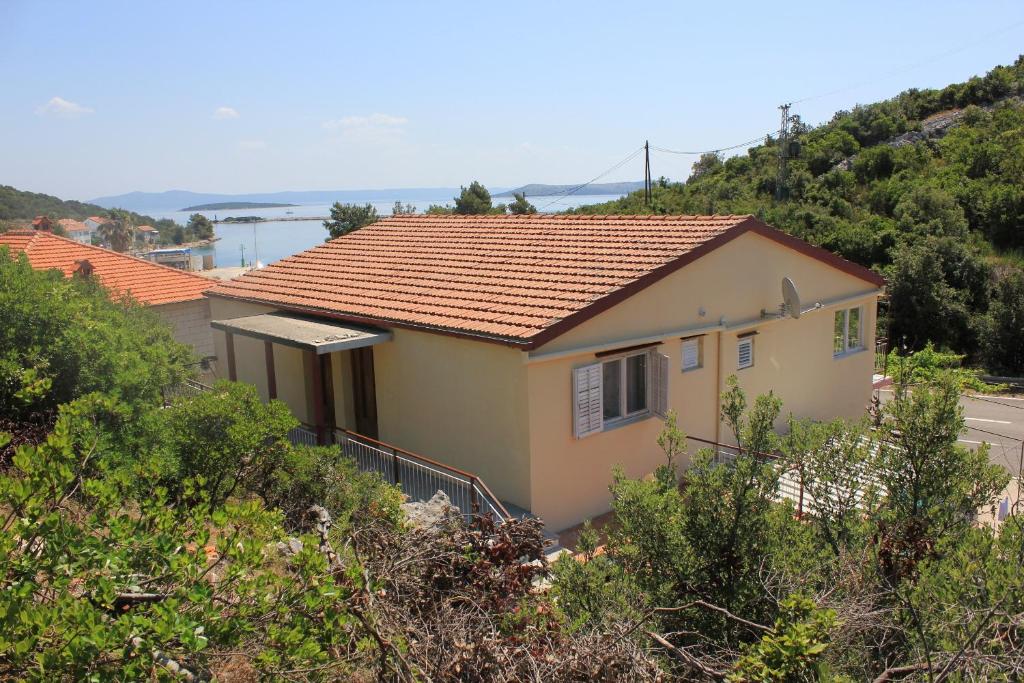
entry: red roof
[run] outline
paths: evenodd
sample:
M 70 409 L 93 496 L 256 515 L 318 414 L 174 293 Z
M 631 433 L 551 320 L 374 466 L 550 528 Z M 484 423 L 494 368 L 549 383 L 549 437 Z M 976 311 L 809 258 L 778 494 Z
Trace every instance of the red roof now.
M 171 268 L 99 247 L 83 244 L 46 232 L 18 230 L 0 234 L 0 247 L 8 246 L 12 253 L 26 252 L 30 265 L 37 270 L 59 269 L 68 277 L 78 266 L 78 262 L 86 260 L 93 266 L 95 274 L 108 289 L 117 294 L 128 294 L 142 303 L 157 305 L 201 299 L 205 291 L 214 285 L 215 281 L 195 274 Z
M 873 272 L 774 229 L 749 216 L 605 216 L 536 214 L 532 215 L 397 215 L 214 287 L 208 294 L 267 303 L 284 308 L 357 322 L 426 329 L 534 348 L 738 236 L 751 230 L 879 286 L 885 281 Z
M 57 221 L 64 229 L 67 233 L 89 231 L 88 227 L 82 222 L 74 219 L 64 218 Z
M 148 225 L 141 225 L 136 228 L 137 231 L 144 232 L 160 232 L 152 226 Z

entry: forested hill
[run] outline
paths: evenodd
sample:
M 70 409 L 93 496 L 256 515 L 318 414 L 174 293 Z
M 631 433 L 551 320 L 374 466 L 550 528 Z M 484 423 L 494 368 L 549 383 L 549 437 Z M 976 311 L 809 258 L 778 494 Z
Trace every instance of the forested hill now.
M 30 220 L 36 216 L 45 215 L 57 218 L 72 218 L 81 220 L 90 216 L 105 216 L 107 210 L 97 205 L 73 200 L 62 200 L 57 197 L 45 194 L 22 191 L 10 186 L 0 185 L 0 220 Z
M 67 218 L 82 220 L 91 216 L 107 217 L 110 211 L 98 205 L 72 200 L 65 200 L 46 194 L 23 191 L 10 186 L 0 185 L 0 231 L 6 227 L 15 227 L 28 222 L 36 216 L 47 216 L 54 219 Z M 181 227 L 169 219 L 156 219 L 150 216 L 127 211 L 133 225 L 152 225 L 161 230 L 173 230 Z
M 700 158 L 686 183 L 656 182 L 650 206 L 645 206 L 641 191 L 615 201 L 575 209 L 580 213 L 753 213 L 772 225 L 886 274 L 890 298 L 886 330 L 899 343 L 918 348 L 930 341 L 968 355 L 970 360 L 1001 372 L 1024 372 L 1024 262 L 1024 60 L 1022 56 L 1011 66 L 996 67 L 986 75 L 937 90 L 909 90 L 890 100 L 838 112 L 828 124 L 813 128 L 794 120 L 796 148 L 792 149 L 780 202 L 775 199 L 779 162 L 779 143 L 771 138 L 745 155 L 723 160 L 711 154 Z

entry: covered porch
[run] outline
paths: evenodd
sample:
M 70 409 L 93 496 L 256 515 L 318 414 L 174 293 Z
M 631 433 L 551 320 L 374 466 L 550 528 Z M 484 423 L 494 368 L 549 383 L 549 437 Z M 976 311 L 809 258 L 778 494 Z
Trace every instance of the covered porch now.
M 286 403 L 303 425 L 294 438 L 305 443 L 326 445 L 337 441 L 336 432 L 352 431 L 374 439 L 378 435 L 373 346 L 393 339 L 391 331 L 280 312 L 273 312 L 210 322 L 213 328 L 224 333 L 228 379 L 235 381 L 245 381 L 254 384 L 266 400 L 279 399 Z

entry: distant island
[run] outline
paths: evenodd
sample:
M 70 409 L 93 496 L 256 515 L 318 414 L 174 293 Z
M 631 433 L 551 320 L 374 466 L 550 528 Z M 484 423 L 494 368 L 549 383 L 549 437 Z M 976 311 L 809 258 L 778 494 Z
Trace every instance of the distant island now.
M 286 203 L 245 202 L 244 202 L 221 202 L 215 203 L 202 204 L 186 207 L 179 211 L 205 211 L 262 208 L 276 208 L 297 206 L 296 204 Z
M 521 193 L 528 197 L 553 196 L 567 193 L 580 185 L 563 185 L 529 184 L 515 189 L 492 195 L 496 197 L 510 197 L 517 193 Z M 596 183 L 582 188 L 578 193 L 588 195 L 625 195 L 642 188 L 644 185 L 642 181 L 632 181 L 630 182 Z

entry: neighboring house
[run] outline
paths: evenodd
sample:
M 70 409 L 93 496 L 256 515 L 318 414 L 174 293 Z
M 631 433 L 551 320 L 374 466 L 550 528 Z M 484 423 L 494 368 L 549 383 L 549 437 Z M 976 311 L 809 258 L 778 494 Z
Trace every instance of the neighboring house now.
M 750 398 L 771 390 L 785 402 L 784 413 L 816 419 L 861 416 L 871 396 L 876 303 L 884 283 L 879 275 L 746 216 L 395 216 L 209 289 L 218 358 L 226 359 L 229 376 L 255 384 L 264 397 L 281 398 L 324 439 L 337 426 L 383 440 L 477 475 L 502 499 L 541 516 L 556 531 L 608 510 L 612 468 L 621 464 L 627 477 L 644 477 L 665 460 L 656 442 L 666 410 L 674 410 L 687 434 L 714 442 L 730 439 L 719 421 L 719 401 L 728 376 L 735 375 Z M 804 301 L 800 319 L 780 315 L 783 278 L 792 279 Z
M 151 244 L 155 242 L 159 234 L 159 230 L 149 225 L 142 225 L 135 228 L 142 241 L 148 244 Z
M 197 275 L 182 272 L 110 250 L 81 243 L 46 232 L 19 230 L 0 234 L 0 247 L 7 246 L 13 254 L 25 253 L 31 266 L 37 270 L 56 269 L 69 276 L 76 272 L 97 277 L 115 296 L 129 294 L 141 303 L 148 305 L 171 325 L 176 339 L 193 347 L 200 358 L 214 356 L 209 303 L 203 293 L 216 282 Z
M 98 230 L 100 226 L 106 223 L 109 219 L 102 217 L 93 216 L 87 218 L 83 223 L 94 233 Z
M 56 221 L 63 227 L 66 237 L 82 244 L 91 244 L 92 237 L 94 233 L 84 222 L 66 218 Z

